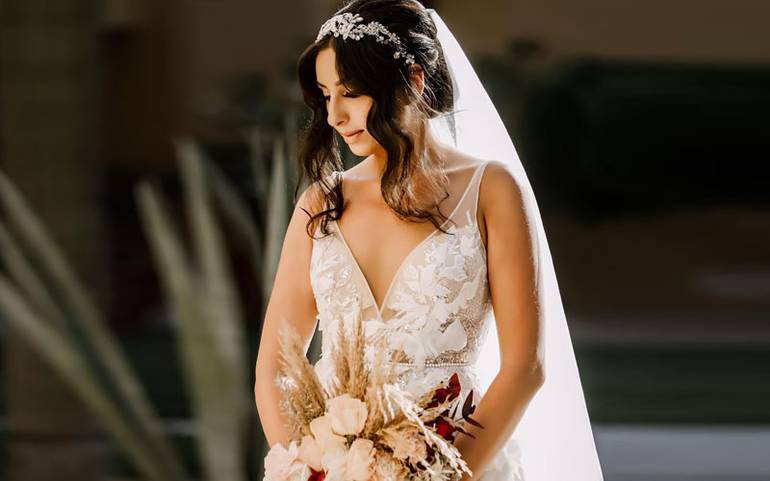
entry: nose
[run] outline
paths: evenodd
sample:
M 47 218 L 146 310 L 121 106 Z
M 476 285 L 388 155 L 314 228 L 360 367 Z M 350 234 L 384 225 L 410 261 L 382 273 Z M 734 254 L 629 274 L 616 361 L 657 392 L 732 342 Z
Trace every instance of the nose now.
M 338 101 L 336 96 L 332 96 L 329 101 L 327 107 L 327 121 L 330 126 L 337 128 L 344 123 L 348 116 L 347 112 L 340 102 Z

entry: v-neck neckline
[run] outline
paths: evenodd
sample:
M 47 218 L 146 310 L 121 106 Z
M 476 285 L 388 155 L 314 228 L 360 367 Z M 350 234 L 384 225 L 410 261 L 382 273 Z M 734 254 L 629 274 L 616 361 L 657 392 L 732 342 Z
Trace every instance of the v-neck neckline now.
M 417 250 L 431 239 L 440 230 L 436 227 L 424 238 L 411 249 L 407 253 L 398 266 L 388 285 L 387 289 L 382 300 L 382 304 L 378 305 L 370 284 L 343 233 L 336 219 L 333 222 L 340 239 L 347 252 L 349 257 L 364 285 L 376 311 L 378 320 L 382 321 L 382 314 L 387 306 L 390 294 L 404 267 Z M 458 210 L 465 200 L 473 184 L 480 169 L 486 162 L 481 162 L 475 168 L 467 185 L 461 195 L 460 198 L 447 218 L 441 225 L 442 228 L 453 219 Z

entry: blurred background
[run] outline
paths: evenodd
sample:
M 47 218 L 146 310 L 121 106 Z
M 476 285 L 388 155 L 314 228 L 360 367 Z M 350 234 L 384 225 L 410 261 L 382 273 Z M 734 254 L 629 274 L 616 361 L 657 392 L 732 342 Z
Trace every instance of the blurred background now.
M 293 70 L 298 56 L 340 4 L 337 0 L 246 1 L 242 0 L 0 0 L 0 274 L 0 478 L 9 480 L 260 479 L 265 445 L 253 400 L 253 371 L 262 318 L 292 202 L 297 135 L 307 118 Z M 470 57 L 508 127 L 537 194 L 559 281 L 606 481 L 770 480 L 770 133 L 770 5 L 766 0 L 586 1 L 422 1 L 440 13 Z M 308 355 L 318 355 L 316 338 Z

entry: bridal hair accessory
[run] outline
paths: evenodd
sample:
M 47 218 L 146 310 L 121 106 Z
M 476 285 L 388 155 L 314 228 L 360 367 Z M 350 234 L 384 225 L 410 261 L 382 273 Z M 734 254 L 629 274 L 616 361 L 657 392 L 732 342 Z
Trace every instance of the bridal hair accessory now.
M 362 39 L 365 34 L 375 36 L 378 43 L 387 44 L 392 44 L 396 50 L 393 55 L 393 58 L 404 58 L 404 62 L 409 65 L 414 63 L 414 56 L 406 51 L 399 37 L 391 32 L 384 26 L 380 23 L 376 21 L 372 21 L 366 24 L 358 24 L 364 20 L 359 14 L 354 14 L 347 12 L 332 17 L 322 25 L 316 38 L 316 42 L 331 32 L 336 38 L 341 35 L 343 39 L 349 39 L 358 40 Z

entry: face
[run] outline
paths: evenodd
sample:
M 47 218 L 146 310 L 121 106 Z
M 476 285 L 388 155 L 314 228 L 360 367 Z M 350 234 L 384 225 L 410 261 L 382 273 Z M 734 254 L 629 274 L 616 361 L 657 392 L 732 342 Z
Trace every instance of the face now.
M 372 105 L 373 101 L 372 97 L 358 94 L 349 91 L 340 83 L 336 68 L 336 56 L 333 48 L 327 47 L 319 52 L 316 58 L 316 79 L 324 97 L 327 110 L 327 123 L 341 135 L 354 155 L 365 157 L 374 154 L 381 154 L 383 150 L 379 143 L 367 131 L 367 116 Z

